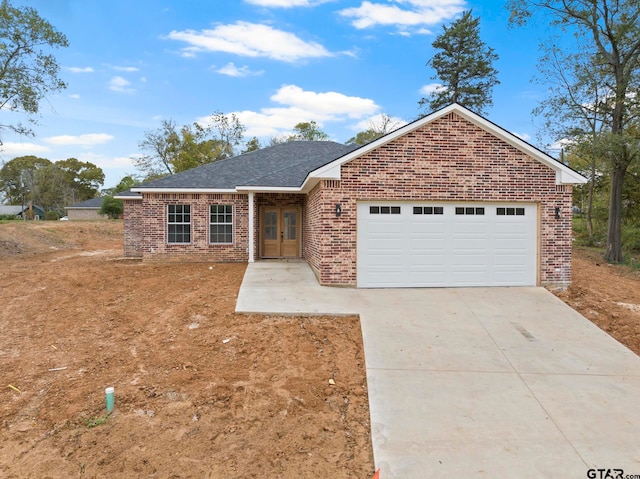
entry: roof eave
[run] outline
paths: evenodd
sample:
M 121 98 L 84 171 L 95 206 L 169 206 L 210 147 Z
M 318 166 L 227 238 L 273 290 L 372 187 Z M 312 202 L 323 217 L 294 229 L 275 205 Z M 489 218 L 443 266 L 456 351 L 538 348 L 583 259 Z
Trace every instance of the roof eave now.
M 186 193 L 190 194 L 205 193 L 236 193 L 238 189 L 227 189 L 205 188 L 155 188 L 133 187 L 130 191 L 137 193 Z
M 297 193 L 301 193 L 303 188 L 299 187 L 284 187 L 262 186 L 238 186 L 235 190 L 239 193 Z

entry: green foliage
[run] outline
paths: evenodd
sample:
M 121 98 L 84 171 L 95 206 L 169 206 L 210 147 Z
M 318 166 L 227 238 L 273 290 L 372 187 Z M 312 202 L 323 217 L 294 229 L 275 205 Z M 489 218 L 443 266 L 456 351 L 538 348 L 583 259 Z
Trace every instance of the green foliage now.
M 103 170 L 94 164 L 89 162 L 82 162 L 73 157 L 68 159 L 58 161 L 54 164 L 64 172 L 64 181 L 66 188 L 66 202 L 74 203 L 93 198 L 97 195 L 99 189 L 104 183 L 105 176 Z
M 108 190 L 107 195 L 110 196 L 114 196 L 118 194 L 129 190 L 133 187 L 141 183 L 141 180 L 137 176 L 133 175 L 128 175 L 123 177 L 120 181 L 115 187 Z
M 0 170 L 0 190 L 10 204 L 25 204 L 30 201 L 37 205 L 41 206 L 46 210 L 54 210 L 61 214 L 67 205 L 95 197 L 104 180 L 104 174 L 101 168 L 89 162 L 81 162 L 74 158 L 63 160 L 53 163 L 46 159 L 33 156 L 25 156 L 15 158 L 4 164 Z
M 20 220 L 20 218 L 18 215 L 2 214 L 0 216 L 0 221 L 7 221 Z
M 3 0 L 0 4 L 0 110 L 5 111 L 24 112 L 31 122 L 38 112 L 40 102 L 47 94 L 65 89 L 67 85 L 58 77 L 59 67 L 53 55 L 46 53 L 41 47 L 50 47 L 55 48 L 68 46 L 67 38 L 44 19 L 31 7 L 14 7 L 9 0 Z M 21 134 L 32 134 L 31 128 L 18 124 L 0 124 L 0 129 L 8 129 Z
M 34 173 L 52 164 L 48 159 L 41 158 L 34 156 L 23 156 L 15 158 L 8 162 L 4 163 L 0 171 L 0 190 L 5 194 L 8 204 L 19 204 L 22 202 L 24 193 L 34 190 L 33 177 Z M 25 202 L 32 198 L 24 197 Z
M 640 13 L 637 0 L 508 0 L 507 5 L 511 15 L 510 22 L 516 25 L 523 25 L 535 14 L 540 14 L 545 22 L 556 28 L 556 32 L 564 34 L 569 30 L 573 35 L 575 44 L 564 41 L 562 49 L 552 44 L 542 62 L 544 82 L 552 82 L 551 97 L 542 108 L 547 110 L 548 118 L 561 124 L 566 132 L 577 131 L 577 136 L 589 134 L 595 138 L 606 139 L 604 144 L 608 163 L 610 192 L 608 207 L 608 222 L 605 255 L 607 261 L 620 263 L 623 259 L 623 220 L 625 212 L 625 180 L 628 172 L 640 155 L 638 144 L 638 118 L 640 114 L 640 99 L 637 94 L 640 87 Z
M 401 125 L 399 121 L 394 119 L 385 113 L 381 113 L 376 119 L 369 122 L 369 127 L 366 131 L 359 132 L 356 136 L 349 139 L 346 144 L 353 145 L 364 145 L 373 141 L 385 135 L 399 127 Z
M 345 144 L 352 145 L 364 145 L 369 143 L 383 136 L 383 134 L 379 133 L 374 130 L 370 128 L 364 131 L 360 132 L 354 137 L 350 138 Z
M 623 226 L 622 231 L 622 243 L 624 247 L 625 251 L 631 254 L 636 253 L 636 254 L 640 253 L 640 225 L 636 224 L 635 225 Z
M 295 125 L 293 129 L 295 133 L 289 137 L 287 141 L 294 141 L 298 140 L 309 141 L 324 141 L 329 140 L 329 136 L 324 132 L 320 128 L 318 124 L 314 121 L 308 122 L 301 122 Z
M 45 213 L 44 220 L 52 221 L 56 221 L 59 220 L 60 216 L 57 211 L 48 211 Z
M 160 177 L 167 174 L 173 174 L 235 155 L 234 147 L 240 144 L 245 129 L 235 114 L 227 115 L 220 112 L 216 112 L 208 118 L 208 124 L 204 125 L 197 123 L 183 126 L 178 130 L 174 121 L 164 119 L 158 129 L 145 132 L 145 137 L 138 145 L 146 154 L 132 159 L 134 163 L 147 177 Z
M 103 416 L 89 418 L 84 420 L 85 426 L 88 428 L 93 428 L 107 423 L 109 416 L 110 415 L 107 415 Z
M 116 199 L 111 196 L 106 196 L 103 198 L 103 202 L 99 211 L 99 214 L 106 215 L 112 219 L 117 219 L 123 214 L 124 210 L 123 204 L 122 200 Z
M 247 153 L 249 152 L 258 150 L 262 148 L 262 146 L 259 141 L 257 137 L 254 136 L 253 138 L 246 142 L 246 144 L 245 149 L 240 153 Z
M 479 17 L 473 19 L 472 10 L 464 11 L 461 18 L 452 23 L 449 27 L 443 25 L 443 33 L 438 36 L 432 44 L 433 48 L 438 51 L 426 64 L 437 72 L 432 78 L 439 80 L 443 87 L 438 89 L 431 93 L 430 98 L 423 98 L 418 102 L 421 107 L 427 107 L 432 111 L 443 107 L 455 102 L 482 114 L 485 108 L 492 105 L 492 88 L 499 83 L 497 76 L 497 71 L 492 65 L 498 58 L 497 54 L 480 39 Z

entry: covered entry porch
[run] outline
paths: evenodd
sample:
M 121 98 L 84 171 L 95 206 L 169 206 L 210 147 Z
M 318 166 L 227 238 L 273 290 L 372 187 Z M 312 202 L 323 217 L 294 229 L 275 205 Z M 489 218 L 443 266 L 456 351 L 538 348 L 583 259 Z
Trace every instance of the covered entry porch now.
M 306 195 L 298 193 L 287 193 L 256 192 L 249 193 L 250 217 L 253 223 L 249 228 L 252 233 L 249 262 L 261 259 L 303 258 L 303 222 L 306 203 Z

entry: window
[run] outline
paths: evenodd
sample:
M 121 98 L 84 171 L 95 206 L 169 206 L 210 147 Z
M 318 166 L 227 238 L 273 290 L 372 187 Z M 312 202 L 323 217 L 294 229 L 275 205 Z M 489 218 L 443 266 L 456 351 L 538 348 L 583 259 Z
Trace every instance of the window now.
M 455 214 L 458 215 L 484 215 L 485 213 L 485 208 L 483 207 L 456 207 L 455 210 Z
M 524 216 L 525 214 L 525 208 L 519 207 L 521 208 L 497 208 L 496 213 L 497 215 L 502 216 L 506 215 L 509 216 Z
M 210 205 L 210 243 L 215 244 L 229 244 L 233 242 L 233 209 L 232 205 Z
M 370 206 L 370 214 L 401 214 L 401 207 L 399 206 Z
M 428 206 L 426 207 L 413 207 L 413 214 L 416 215 L 443 215 L 443 207 L 436 207 Z
M 167 211 L 168 215 L 167 219 L 168 233 L 168 243 L 173 244 L 190 243 L 190 228 L 191 224 L 190 205 L 168 205 Z

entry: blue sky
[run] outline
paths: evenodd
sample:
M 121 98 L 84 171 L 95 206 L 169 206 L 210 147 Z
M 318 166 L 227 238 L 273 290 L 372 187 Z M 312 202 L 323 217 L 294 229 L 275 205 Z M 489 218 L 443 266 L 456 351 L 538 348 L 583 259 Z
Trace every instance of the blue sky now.
M 229 0 L 13 0 L 14 5 L 30 5 L 68 37 L 70 47 L 55 51 L 67 89 L 44 100 L 35 137 L 19 137 L 1 131 L 4 144 L 0 159 L 6 161 L 18 156 L 32 154 L 56 161 L 71 157 L 99 165 L 106 174 L 105 188 L 114 186 L 126 174 L 137 173 L 130 159 L 140 153 L 138 146 L 146 131 L 157 128 L 163 119 L 173 119 L 179 126 L 203 120 L 213 112 L 236 113 L 247 128 L 246 137 L 256 136 L 265 144 L 270 137 L 287 134 L 297 122 L 315 120 L 334 141 L 345 142 L 384 113 L 400 121 L 413 121 L 420 113 L 418 101 L 435 81 L 425 64 L 434 53 L 431 44 L 438 33 L 466 9 L 481 17 L 481 38 L 501 56 L 496 65 L 501 83 L 493 91 L 494 106 L 487 110 L 486 118 L 540 147 L 545 147 L 537 138 L 543 120 L 531 117 L 531 110 L 545 97 L 547 86 L 530 82 L 535 73 L 543 27 L 510 29 L 503 1 L 479 0 Z M 13 121 L 12 112 L 3 121 Z

